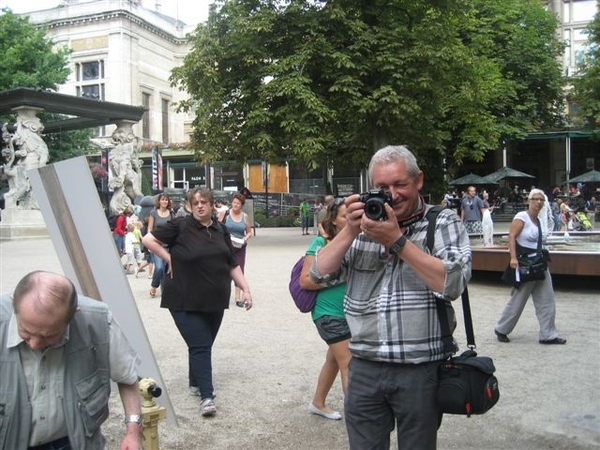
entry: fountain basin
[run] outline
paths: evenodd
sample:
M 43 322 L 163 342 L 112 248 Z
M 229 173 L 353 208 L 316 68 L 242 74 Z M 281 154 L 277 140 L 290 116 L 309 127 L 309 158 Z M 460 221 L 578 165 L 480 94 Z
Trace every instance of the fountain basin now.
M 562 234 L 554 235 L 549 238 L 547 247 L 551 257 L 550 270 L 551 274 L 565 275 L 600 276 L 600 232 L 581 232 L 579 233 L 571 233 L 569 238 L 565 240 Z M 506 268 L 510 259 L 507 242 L 507 234 L 502 234 L 494 236 L 494 243 L 499 245 L 490 246 L 472 245 L 472 270 L 503 272 Z M 477 242 L 476 238 L 471 242 Z

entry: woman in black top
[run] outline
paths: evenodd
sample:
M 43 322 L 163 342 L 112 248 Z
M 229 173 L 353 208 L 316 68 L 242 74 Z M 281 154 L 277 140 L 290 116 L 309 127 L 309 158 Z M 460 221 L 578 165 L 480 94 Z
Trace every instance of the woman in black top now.
M 243 290 L 242 299 L 247 310 L 252 307 L 252 299 L 248 284 L 233 254 L 229 233 L 226 228 L 212 218 L 214 200 L 211 190 L 204 188 L 195 188 L 187 192 L 187 201 L 192 213 L 185 217 L 176 219 L 154 230 L 143 237 L 143 244 L 160 257 L 165 260 L 167 264 L 160 307 L 168 308 L 178 328 L 188 347 L 190 374 L 190 386 L 198 388 L 201 399 L 201 412 L 203 416 L 210 416 L 216 413 L 213 390 L 211 353 L 213 344 L 219 330 L 225 309 L 229 307 L 232 280 Z

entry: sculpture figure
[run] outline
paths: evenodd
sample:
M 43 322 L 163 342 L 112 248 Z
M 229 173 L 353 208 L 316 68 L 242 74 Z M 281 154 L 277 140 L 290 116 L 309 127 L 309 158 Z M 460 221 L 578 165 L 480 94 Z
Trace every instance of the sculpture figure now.
M 2 167 L 2 175 L 7 179 L 9 186 L 9 191 L 4 194 L 5 204 L 5 209 L 40 209 L 33 195 L 26 171 L 45 166 L 49 155 L 48 148 L 40 135 L 44 128 L 40 120 L 36 115 L 36 109 L 30 108 L 18 109 L 16 127 L 13 134 L 13 126 L 5 123 L 2 127 L 2 133 L 3 147 L 1 153 L 4 160 Z
M 137 157 L 138 150 L 137 145 L 137 139 L 131 128 L 131 123 L 127 122 L 123 122 L 118 125 L 118 127 L 112 135 L 111 140 L 114 146 L 109 153 L 109 188 L 113 193 L 110 203 L 111 214 L 117 214 L 123 211 L 127 207 L 133 205 L 133 201 L 138 196 L 142 196 L 141 185 L 141 162 Z

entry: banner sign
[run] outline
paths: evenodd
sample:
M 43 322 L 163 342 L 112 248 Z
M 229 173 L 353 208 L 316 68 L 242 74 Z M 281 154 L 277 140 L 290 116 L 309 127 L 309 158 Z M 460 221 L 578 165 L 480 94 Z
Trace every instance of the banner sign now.
M 152 146 L 152 188 L 154 192 L 161 192 L 163 189 L 163 173 L 162 150 L 156 146 Z

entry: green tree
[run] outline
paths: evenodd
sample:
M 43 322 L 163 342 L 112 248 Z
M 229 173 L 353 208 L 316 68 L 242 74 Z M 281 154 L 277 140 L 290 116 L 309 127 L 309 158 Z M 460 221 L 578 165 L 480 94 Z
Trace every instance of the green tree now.
M 440 190 L 443 160 L 458 166 L 466 159 L 481 161 L 487 151 L 498 148 L 502 141 L 542 127 L 551 127 L 559 115 L 561 94 L 560 46 L 555 36 L 556 20 L 537 0 L 457 0 L 452 2 L 425 0 L 342 0 L 332 1 L 218 0 L 206 23 L 200 25 L 192 36 L 194 48 L 173 72 L 171 82 L 188 91 L 190 98 L 179 107 L 196 111 L 193 137 L 202 160 L 245 160 L 251 158 L 281 159 L 290 158 L 309 166 L 342 159 L 365 165 L 374 149 L 389 143 L 406 143 L 417 153 Z
M 29 20 L 27 16 L 16 15 L 8 9 L 1 9 L 0 18 L 0 90 L 5 90 L 22 87 L 56 90 L 58 86 L 66 82 L 70 72 L 68 67 L 70 50 L 66 48 L 55 48 L 52 40 L 48 38 L 43 29 L 36 28 Z M 91 130 L 78 130 L 77 131 L 61 132 L 48 134 L 43 137 L 49 149 L 49 162 L 54 162 L 89 153 L 89 138 L 93 135 Z M 39 116 L 43 123 L 49 123 L 60 118 L 59 114 L 40 113 Z M 0 122 L 14 121 L 14 116 L 0 118 Z
M 63 131 L 59 132 L 49 133 L 44 136 L 44 140 L 49 148 L 49 159 L 48 163 L 52 163 L 92 153 L 97 152 L 97 148 L 92 145 L 90 140 L 95 132 L 91 129 L 83 129 L 81 130 Z M 68 116 L 52 113 L 39 113 L 42 123 L 49 123 L 65 119 Z
M 68 62 L 69 51 L 65 48 L 55 49 L 53 43 L 46 35 L 44 30 L 36 28 L 29 20 L 27 16 L 16 15 L 8 9 L 2 9 L 0 16 L 0 51 L 2 55 L 0 59 L 0 91 L 20 87 L 28 87 L 46 89 L 55 89 L 66 81 L 69 75 Z
M 600 42 L 600 13 L 598 13 L 590 23 L 587 30 L 588 36 L 588 42 L 582 65 L 579 73 L 572 80 L 574 88 L 570 96 L 573 103 L 577 105 L 576 114 L 572 117 L 573 125 L 595 130 L 600 126 L 600 56 L 599 52 Z
M 476 27 L 468 29 L 466 35 L 470 48 L 478 57 L 478 61 L 493 65 L 497 76 L 485 80 L 484 90 L 489 91 L 486 101 L 486 110 L 493 121 L 488 127 L 493 130 L 496 141 L 522 137 L 528 132 L 552 129 L 562 124 L 563 99 L 564 95 L 563 89 L 564 81 L 559 57 L 564 49 L 564 45 L 555 37 L 559 19 L 546 11 L 538 0 L 508 0 L 501 2 L 486 0 L 476 0 L 474 12 L 476 20 L 470 24 Z

